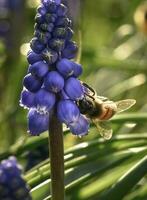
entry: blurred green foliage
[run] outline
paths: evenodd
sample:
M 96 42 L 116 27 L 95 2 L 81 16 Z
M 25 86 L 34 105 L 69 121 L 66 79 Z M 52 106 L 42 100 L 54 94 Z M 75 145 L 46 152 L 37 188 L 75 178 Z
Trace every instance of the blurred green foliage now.
M 112 119 L 112 125 L 114 132 L 113 138 L 109 141 L 105 141 L 99 137 L 96 129 L 92 126 L 90 130 L 89 135 L 81 139 L 73 136 L 67 132 L 64 137 L 65 147 L 66 188 L 67 200 L 96 200 L 101 199 L 105 200 L 110 199 L 115 200 L 147 200 L 147 194 L 146 178 L 147 160 L 146 156 L 147 152 L 147 113 L 147 86 L 146 82 L 147 70 L 146 58 L 147 54 L 147 36 L 137 29 L 133 19 L 134 14 L 138 6 L 144 1 L 138 0 L 131 1 L 127 0 L 108 0 L 81 0 L 80 12 L 75 25 L 75 40 L 81 43 L 82 54 L 81 61 L 83 65 L 84 72 L 81 79 L 88 83 L 95 88 L 98 94 L 106 96 L 115 101 L 128 98 L 133 98 L 137 100 L 137 104 L 126 113 L 117 116 Z M 12 46 L 5 46 L 3 40 L 0 41 L 0 142 L 0 159 L 4 158 L 11 154 L 15 154 L 25 166 L 27 162 L 26 152 L 31 151 L 37 151 L 37 147 L 42 147 L 47 144 L 47 136 L 45 132 L 41 137 L 33 138 L 26 138 L 27 130 L 27 124 L 26 113 L 19 105 L 19 98 L 22 87 L 22 78 L 27 71 L 28 65 L 26 60 L 26 56 L 27 43 L 32 39 L 35 12 L 38 2 L 34 0 L 26 0 L 19 13 L 19 21 L 16 12 L 10 13 L 9 19 L 11 26 L 11 38 Z M 32 194 L 35 200 L 50 199 L 49 195 L 48 186 L 50 175 L 49 160 L 45 160 L 33 169 L 26 173 L 25 177 L 32 189 Z M 82 34 L 79 39 L 79 32 Z

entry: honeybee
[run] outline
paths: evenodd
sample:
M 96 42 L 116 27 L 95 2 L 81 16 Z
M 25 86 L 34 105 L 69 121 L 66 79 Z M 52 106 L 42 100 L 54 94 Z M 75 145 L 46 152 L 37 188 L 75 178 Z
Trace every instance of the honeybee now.
M 110 125 L 109 124 L 108 120 L 112 118 L 115 114 L 122 112 L 128 109 L 133 106 L 136 102 L 136 100 L 132 99 L 127 99 L 115 102 L 114 101 L 110 101 L 107 97 L 99 96 L 96 94 L 95 90 L 85 83 L 82 82 L 82 83 L 84 90 L 84 97 L 83 99 L 78 101 L 77 104 L 79 108 L 81 113 L 91 120 L 96 126 L 100 134 L 103 138 L 107 140 L 111 138 L 112 136 L 113 131 Z

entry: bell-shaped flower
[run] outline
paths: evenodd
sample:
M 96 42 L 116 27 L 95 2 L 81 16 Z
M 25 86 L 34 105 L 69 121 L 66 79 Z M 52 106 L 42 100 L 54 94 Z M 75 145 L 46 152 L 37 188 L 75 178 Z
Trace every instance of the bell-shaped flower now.
M 40 108 L 43 112 L 43 109 L 45 113 L 51 110 L 52 106 L 53 107 L 55 103 L 55 94 L 45 90 L 46 89 L 42 88 L 35 94 L 34 103 L 37 108 L 38 109 L 40 110 Z
M 45 16 L 40 14 L 41 13 L 37 13 L 35 17 L 35 21 L 37 24 L 41 24 L 44 23 L 45 19 Z
M 34 103 L 34 98 L 35 94 L 29 91 L 24 89 L 21 93 L 20 102 L 20 106 L 21 106 L 25 108 L 31 108 L 35 106 Z
M 65 47 L 62 52 L 62 57 L 69 59 L 71 59 L 75 58 L 76 54 L 77 54 L 78 48 L 75 42 L 71 41 L 68 41 L 66 45 L 65 46 Z
M 36 109 L 30 109 L 28 115 L 28 132 L 33 136 L 39 135 L 43 132 L 47 130 L 48 130 L 49 124 L 49 113 L 46 113 L 42 112 L 42 114 L 40 110 L 40 112 Z
M 64 26 L 62 27 L 67 26 L 71 26 L 71 20 L 68 19 L 70 18 L 65 17 L 61 17 L 59 18 L 55 21 L 55 25 L 58 26 Z
M 36 31 L 35 29 L 34 36 L 37 37 L 40 42 L 46 45 L 48 41 L 51 37 L 51 34 L 48 32 L 46 32 L 46 33 L 37 29 Z
M 60 17 L 65 16 L 67 12 L 67 7 L 65 5 L 61 4 L 59 4 L 57 8 L 57 15 Z
M 65 58 L 63 60 L 62 58 L 59 62 L 58 61 L 56 66 L 58 70 L 58 71 L 64 76 L 64 78 L 66 78 L 73 75 L 74 73 L 74 67 L 73 62 Z
M 42 56 L 44 59 L 49 65 L 55 63 L 57 61 L 58 57 L 58 56 L 57 52 L 52 50 L 48 48 L 47 48 L 43 50 L 42 55 Z
M 63 100 L 59 101 L 59 102 L 57 106 L 57 114 L 58 118 L 60 121 L 61 122 L 66 124 L 67 125 L 71 123 L 73 123 L 78 120 L 80 113 L 80 112 L 77 106 L 73 101 L 69 100 Z
M 74 74 L 75 77 L 79 77 L 82 73 L 83 69 L 82 71 L 82 66 L 80 64 L 73 62 L 73 66 Z
M 65 45 L 65 40 L 56 38 L 52 38 L 54 39 L 49 40 L 48 44 L 49 48 L 50 48 L 58 52 L 63 50 Z
M 45 7 L 43 6 L 45 5 L 42 5 L 37 8 L 38 13 L 42 15 L 46 15 L 47 11 Z
M 68 39 L 67 36 L 69 36 L 68 29 L 64 27 L 56 27 L 53 32 L 53 37 L 55 38 Z
M 33 64 L 29 67 L 29 72 L 33 75 L 39 78 L 42 78 L 48 73 L 49 69 L 48 65 L 44 62 L 42 61 L 38 61 L 40 62 L 37 62 Z
M 80 115 L 77 121 L 68 125 L 70 129 L 70 130 L 72 133 L 73 134 L 79 136 L 83 136 L 88 134 L 89 126 L 89 121 L 82 115 Z
M 45 17 L 46 22 L 49 23 L 54 23 L 56 21 L 57 17 L 57 15 L 53 13 L 54 14 L 50 13 L 47 13 Z
M 40 30 L 47 32 L 45 31 L 51 32 L 52 32 L 52 31 L 54 28 L 54 24 L 52 23 L 42 23 L 44 24 L 39 24 L 41 25 L 37 26 L 38 29 L 42 29 Z
M 56 93 L 63 89 L 64 85 L 64 80 L 62 76 L 57 72 L 56 71 L 53 71 L 49 72 L 45 78 L 44 83 L 45 89 L 46 89 L 52 92 Z
M 31 40 L 30 45 L 31 49 L 36 53 L 38 54 L 42 52 L 45 47 L 45 45 L 38 40 L 39 39 L 35 37 Z
M 32 92 L 36 92 L 37 91 L 41 88 L 42 84 L 42 81 L 38 79 L 35 79 L 37 78 L 31 75 L 32 74 L 28 74 L 24 77 L 23 84 L 26 88 L 27 89 Z
M 30 65 L 31 64 L 32 64 L 39 61 L 43 60 L 42 56 L 40 54 L 36 54 L 36 53 L 30 50 L 27 55 L 27 59 Z
M 70 78 L 66 80 L 64 89 L 67 94 L 70 98 L 70 99 L 75 100 L 79 100 L 83 98 L 84 96 L 84 94 L 82 86 L 80 81 L 75 78 L 71 77 Z

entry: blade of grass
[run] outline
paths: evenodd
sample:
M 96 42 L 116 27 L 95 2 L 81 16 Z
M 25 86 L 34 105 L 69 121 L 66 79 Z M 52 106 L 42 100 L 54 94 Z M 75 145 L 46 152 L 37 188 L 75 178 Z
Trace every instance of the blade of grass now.
M 124 200 L 139 200 L 137 199 L 142 200 L 146 200 L 147 194 L 147 186 L 145 182 L 143 186 L 142 184 L 139 188 L 132 191 L 131 192 L 129 195 L 125 196 Z
M 143 158 L 137 163 L 126 173 L 116 182 L 108 192 L 104 193 L 104 195 L 98 198 L 101 200 L 106 200 L 110 199 L 117 200 L 124 197 L 136 184 L 143 176 L 147 174 L 147 156 L 146 156 Z
M 139 155 L 136 159 L 136 157 L 131 158 L 131 159 L 126 161 L 126 163 L 123 163 L 114 168 L 110 170 L 107 170 L 105 174 L 103 174 L 99 177 L 94 177 L 95 181 L 93 179 L 92 183 L 88 184 L 87 184 L 86 188 L 85 186 L 80 190 L 79 195 L 79 199 L 84 200 L 88 200 L 90 198 L 92 199 L 96 197 L 99 198 L 99 197 L 101 193 L 102 192 L 108 188 L 113 184 L 125 173 L 139 161 L 142 156 L 142 154 L 139 158 Z M 115 198 L 111 198 L 108 194 L 107 197 L 108 198 L 104 198 L 105 200 L 108 199 L 113 199 Z M 117 198 L 117 199 L 118 200 L 120 198 Z M 117 197 L 119 196 L 115 196 Z
M 117 145 L 116 142 L 109 147 L 108 144 L 105 144 L 103 149 L 99 146 L 97 146 L 90 150 L 88 147 L 86 150 L 84 149 L 83 148 L 84 152 L 80 151 L 75 154 L 76 153 L 70 152 L 70 153 L 65 155 L 65 166 L 66 170 L 68 167 L 73 167 L 77 165 L 79 165 L 88 161 L 91 160 L 99 158 L 99 159 L 104 158 L 110 155 L 113 156 L 116 152 L 119 153 L 123 152 L 125 149 L 132 148 L 136 148 L 136 152 L 137 150 L 137 146 L 141 147 L 146 144 L 143 140 L 139 141 L 138 140 L 136 141 L 131 141 L 131 143 L 126 141 L 125 143 L 120 142 L 119 141 Z M 50 164 L 48 163 L 44 165 L 35 169 L 34 170 L 27 173 L 25 177 L 29 182 L 29 183 L 31 186 L 31 187 L 36 185 L 36 184 L 40 183 L 41 180 L 45 180 L 49 177 L 50 171 Z M 70 158 L 71 159 L 66 159 L 66 158 Z M 133 151 L 131 151 L 132 153 L 133 155 Z M 116 147 L 118 146 L 119 148 Z
M 67 170 L 66 171 L 66 178 L 65 176 L 66 182 L 66 191 L 67 195 L 72 193 L 74 195 L 73 190 L 74 192 L 78 191 L 80 185 L 81 188 L 81 184 L 85 184 L 85 183 L 90 181 L 93 177 L 96 179 L 103 180 L 101 184 L 99 186 L 99 191 L 101 191 L 103 187 L 105 188 L 107 184 L 107 187 L 111 185 L 119 177 L 132 166 L 144 155 L 146 154 L 146 151 L 143 151 L 138 154 L 137 153 L 131 158 L 130 159 L 128 155 L 127 156 L 123 158 L 123 157 L 114 160 L 109 157 L 109 162 L 105 165 L 96 161 L 93 162 L 82 166 L 71 168 Z M 38 194 L 40 189 L 41 190 L 45 189 L 48 191 L 47 185 L 49 184 L 45 182 L 40 185 L 40 187 L 38 186 L 32 189 L 32 193 L 33 197 L 37 198 L 37 194 Z M 110 177 L 108 180 L 110 180 L 108 184 L 105 180 L 109 177 L 109 176 L 114 178 L 113 179 L 112 181 Z M 90 185 L 88 184 L 86 189 L 84 185 L 85 192 L 86 190 L 87 192 Z M 121 166 L 122 166 L 120 170 L 117 163 L 121 163 L 122 162 Z M 85 199 L 84 196 L 80 196 L 79 200 L 80 199 Z M 49 197 L 45 196 L 48 197 L 45 199 L 50 199 L 50 195 Z M 70 178 L 74 177 L 73 178 L 73 179 Z M 87 200 L 87 195 L 86 198 Z M 37 189 L 37 193 L 36 192 Z

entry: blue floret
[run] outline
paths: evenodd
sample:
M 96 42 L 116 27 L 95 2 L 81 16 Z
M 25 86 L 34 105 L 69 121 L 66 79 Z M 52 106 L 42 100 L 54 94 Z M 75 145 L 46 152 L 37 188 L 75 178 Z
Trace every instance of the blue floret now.
M 15 157 L 12 156 L 7 159 L 8 160 L 3 160 L 0 164 L 0 199 L 2 200 L 6 199 L 13 200 L 19 200 L 21 199 L 26 200 L 30 200 L 32 199 L 29 193 L 29 188 L 26 183 L 21 174 L 22 174 L 22 170 L 21 166 L 17 163 L 17 161 Z

